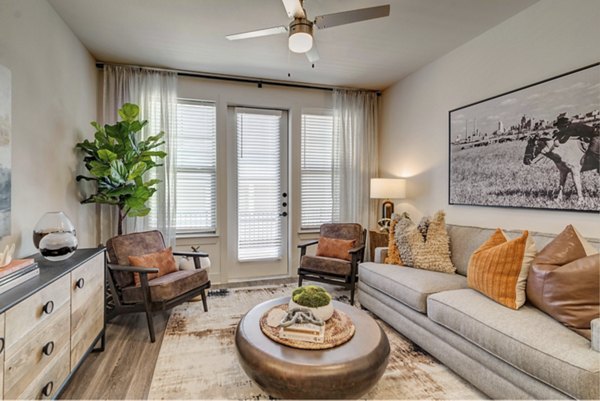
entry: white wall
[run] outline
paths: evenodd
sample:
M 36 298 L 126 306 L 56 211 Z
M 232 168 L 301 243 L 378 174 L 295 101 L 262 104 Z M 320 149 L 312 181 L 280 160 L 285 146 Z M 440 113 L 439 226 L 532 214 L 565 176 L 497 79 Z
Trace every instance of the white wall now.
M 448 54 L 427 65 L 384 91 L 381 115 L 380 148 L 380 176 L 409 177 L 407 201 L 397 205 L 417 217 L 443 209 L 447 211 L 447 222 L 456 224 L 523 229 L 557 233 L 567 224 L 574 224 L 584 235 L 600 237 L 600 219 L 597 214 L 517 209 L 489 208 L 448 205 L 448 111 L 496 95 L 600 61 L 600 2 L 596 0 L 542 0 L 527 9 Z
M 236 244 L 227 238 L 231 219 L 236 219 L 235 214 L 229 215 L 227 210 L 229 177 L 235 173 L 231 163 L 237 156 L 236 150 L 228 140 L 227 111 L 228 106 L 249 106 L 284 109 L 289 111 L 289 155 L 290 159 L 289 186 L 290 201 L 288 206 L 290 229 L 289 264 L 289 273 L 294 276 L 300 260 L 296 245 L 301 241 L 319 236 L 315 234 L 300 233 L 300 134 L 302 109 L 332 109 L 332 93 L 327 91 L 268 86 L 261 88 L 251 84 L 209 80 L 180 76 L 178 84 L 178 96 L 182 98 L 215 101 L 217 105 L 217 145 L 218 225 L 217 235 L 198 238 L 180 238 L 177 242 L 178 248 L 189 250 L 189 245 L 201 244 L 201 248 L 212 256 L 211 281 L 222 282 L 244 278 L 244 273 L 227 268 L 233 264 L 232 258 Z
M 74 151 L 75 143 L 94 134 L 89 122 L 96 119 L 97 74 L 92 57 L 53 9 L 45 0 L 1 0 L 0 5 L 0 63 L 12 71 L 12 232 L 18 240 L 17 256 L 23 256 L 35 252 L 31 237 L 33 228 L 37 221 L 45 212 L 59 210 L 64 211 L 73 222 L 77 230 L 81 247 L 96 245 L 96 234 L 95 207 L 91 205 L 80 205 L 75 179 L 79 158 Z

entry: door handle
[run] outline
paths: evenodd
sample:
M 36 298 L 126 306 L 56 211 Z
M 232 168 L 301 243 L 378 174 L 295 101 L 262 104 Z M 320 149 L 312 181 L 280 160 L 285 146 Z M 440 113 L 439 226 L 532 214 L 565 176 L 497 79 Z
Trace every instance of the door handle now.
M 279 216 L 286 217 L 287 217 L 288 213 L 284 211 L 285 212 L 280 213 Z

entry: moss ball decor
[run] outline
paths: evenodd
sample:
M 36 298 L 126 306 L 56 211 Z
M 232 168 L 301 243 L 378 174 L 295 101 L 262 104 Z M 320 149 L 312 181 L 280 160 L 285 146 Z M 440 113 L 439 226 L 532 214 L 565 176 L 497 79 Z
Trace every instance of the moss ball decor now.
M 292 293 L 292 300 L 297 304 L 305 307 L 312 308 L 317 308 L 325 306 L 331 303 L 332 298 L 330 294 L 323 288 L 315 285 L 309 285 L 296 288 Z

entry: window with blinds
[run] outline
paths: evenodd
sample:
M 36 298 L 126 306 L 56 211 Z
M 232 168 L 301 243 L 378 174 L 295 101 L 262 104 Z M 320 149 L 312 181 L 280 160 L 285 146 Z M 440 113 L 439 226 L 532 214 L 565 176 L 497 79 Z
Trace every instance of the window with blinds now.
M 332 222 L 333 208 L 332 177 L 333 155 L 333 116 L 325 114 L 303 114 L 301 124 L 301 229 L 307 230 L 319 228 L 321 224 Z
M 281 259 L 283 255 L 283 236 L 281 210 L 282 177 L 281 172 L 281 124 L 282 112 L 274 110 L 266 110 L 235 108 L 237 146 L 237 171 L 238 261 L 248 261 Z
M 176 211 L 176 222 L 177 232 L 210 233 L 216 232 L 216 194 L 217 190 L 216 167 L 216 103 L 200 101 L 180 99 L 178 103 L 177 119 L 178 129 L 177 144 Z

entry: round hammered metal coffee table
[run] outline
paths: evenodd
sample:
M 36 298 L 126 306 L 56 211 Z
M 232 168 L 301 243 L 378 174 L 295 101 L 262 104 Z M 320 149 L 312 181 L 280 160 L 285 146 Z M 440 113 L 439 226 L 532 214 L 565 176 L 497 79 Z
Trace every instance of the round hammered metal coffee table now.
M 351 317 L 356 329 L 355 333 L 351 340 L 337 347 L 324 350 L 305 350 L 288 347 L 277 343 L 268 338 L 260 329 L 259 321 L 263 314 L 277 305 L 288 303 L 290 297 L 283 297 L 259 304 L 249 311 L 239 322 L 236 332 L 236 347 L 240 363 L 246 374 L 256 382 L 259 387 L 272 397 L 287 399 L 357 399 L 368 391 L 379 381 L 387 366 L 390 350 L 388 339 L 378 324 L 364 312 L 349 305 L 334 301 L 334 307 L 342 311 Z

